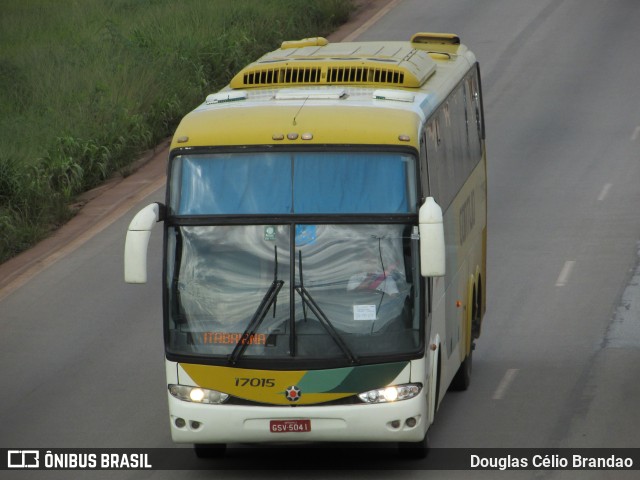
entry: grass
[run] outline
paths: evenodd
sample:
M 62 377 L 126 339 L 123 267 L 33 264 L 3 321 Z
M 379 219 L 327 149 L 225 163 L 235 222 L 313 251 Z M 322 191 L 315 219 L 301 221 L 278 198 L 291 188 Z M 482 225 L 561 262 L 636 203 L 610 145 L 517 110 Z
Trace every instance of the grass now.
M 206 95 L 223 87 L 238 70 L 267 51 L 277 48 L 281 41 L 327 34 L 347 19 L 353 6 L 349 0 L 117 0 L 3 0 L 0 22 L 0 263 L 30 246 L 73 215 L 68 206 L 76 195 L 99 184 L 115 172 L 123 172 L 139 153 L 171 134 L 182 116 L 200 103 Z

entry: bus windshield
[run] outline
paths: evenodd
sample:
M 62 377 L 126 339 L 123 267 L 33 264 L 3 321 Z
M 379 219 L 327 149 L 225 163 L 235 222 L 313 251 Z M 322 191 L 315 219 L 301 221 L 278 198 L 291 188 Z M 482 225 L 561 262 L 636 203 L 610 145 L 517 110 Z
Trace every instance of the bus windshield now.
M 220 153 L 176 156 L 172 161 L 170 192 L 170 206 L 174 215 L 183 216 L 209 215 L 276 214 L 399 214 L 416 213 L 415 161 L 413 156 L 395 152 L 330 151 L 324 152 L 268 152 L 262 151 L 250 153 Z
M 327 151 L 323 152 L 273 151 L 181 155 L 172 159 L 169 201 L 174 221 L 167 233 L 167 279 L 169 302 L 167 348 L 169 353 L 210 357 L 212 362 L 232 365 L 251 359 L 317 359 L 321 365 L 329 359 L 347 364 L 417 352 L 421 347 L 417 296 L 413 286 L 418 284 L 417 240 L 411 241 L 413 227 L 406 216 L 416 212 L 415 156 L 397 152 Z M 387 224 L 345 224 L 344 214 L 388 215 L 376 221 L 388 221 L 390 215 L 404 215 L 406 219 Z M 242 225 L 224 221 L 228 215 L 247 215 Z M 322 223 L 309 222 L 310 215 L 322 215 Z M 341 220 L 332 224 L 331 216 Z
M 286 224 L 276 225 L 176 226 L 171 228 L 168 243 L 169 257 L 175 260 L 167 270 L 170 293 L 168 351 L 175 354 L 206 356 L 232 365 L 240 359 L 296 359 L 342 360 L 347 364 L 417 352 L 421 345 L 419 310 L 417 239 L 412 240 L 410 225 L 388 225 Z

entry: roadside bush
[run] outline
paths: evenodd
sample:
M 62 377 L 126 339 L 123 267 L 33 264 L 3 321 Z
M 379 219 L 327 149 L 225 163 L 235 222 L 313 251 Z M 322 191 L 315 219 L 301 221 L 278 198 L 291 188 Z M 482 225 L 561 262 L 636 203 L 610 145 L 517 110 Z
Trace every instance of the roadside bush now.
M 0 204 L 0 263 L 26 248 L 71 217 L 68 205 L 76 195 L 99 184 L 115 172 L 122 171 L 142 152 L 172 133 L 182 116 L 202 101 L 206 95 L 223 87 L 240 68 L 285 40 L 327 34 L 347 19 L 352 7 L 351 0 L 242 0 L 56 0 L 4 0 L 0 20 Z

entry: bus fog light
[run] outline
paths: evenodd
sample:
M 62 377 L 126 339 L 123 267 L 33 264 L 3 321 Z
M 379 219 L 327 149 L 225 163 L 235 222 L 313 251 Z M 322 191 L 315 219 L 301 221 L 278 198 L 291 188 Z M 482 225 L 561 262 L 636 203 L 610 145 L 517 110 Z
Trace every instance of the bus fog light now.
M 391 386 L 385 388 L 373 390 L 361 393 L 357 396 L 365 403 L 375 404 L 378 403 L 389 403 L 413 398 L 419 394 L 422 388 L 422 384 L 416 384 L 406 384 Z
M 201 425 L 201 423 L 197 421 L 191 421 L 190 424 L 191 428 L 195 430 L 199 429 Z
M 417 422 L 416 418 L 412 417 L 409 417 L 405 422 L 405 423 L 407 427 L 412 428 L 416 426 Z
M 175 426 L 178 428 L 184 428 L 186 424 L 186 421 L 182 418 L 176 418 L 174 422 Z
M 221 404 L 227 401 L 230 395 L 218 391 L 205 389 L 197 387 L 182 385 L 172 385 L 167 386 L 169 387 L 169 393 L 174 397 L 180 400 L 194 403 L 213 404 Z
M 391 427 L 395 429 L 399 428 L 401 423 L 400 420 L 395 420 L 391 422 L 390 423 Z

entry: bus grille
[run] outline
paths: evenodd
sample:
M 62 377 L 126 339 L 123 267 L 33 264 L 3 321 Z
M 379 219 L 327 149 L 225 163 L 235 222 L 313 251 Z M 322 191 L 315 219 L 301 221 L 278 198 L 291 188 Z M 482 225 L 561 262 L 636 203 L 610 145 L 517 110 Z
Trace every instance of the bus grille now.
M 319 68 L 271 68 L 252 71 L 244 75 L 244 84 L 248 86 L 259 86 L 280 85 L 293 83 L 296 84 L 313 84 L 320 83 L 321 71 Z
M 272 68 L 253 69 L 243 74 L 243 82 L 245 87 L 278 86 L 296 84 L 312 85 L 323 84 L 368 84 L 366 83 L 393 85 L 403 85 L 405 81 L 405 73 L 399 69 L 364 67 L 360 66 L 346 67 L 339 67 L 330 67 L 325 70 L 320 68 L 300 67 Z
M 361 67 L 337 67 L 328 69 L 328 83 L 371 83 L 382 84 L 399 85 L 404 82 L 404 76 L 403 72 L 393 69 Z

